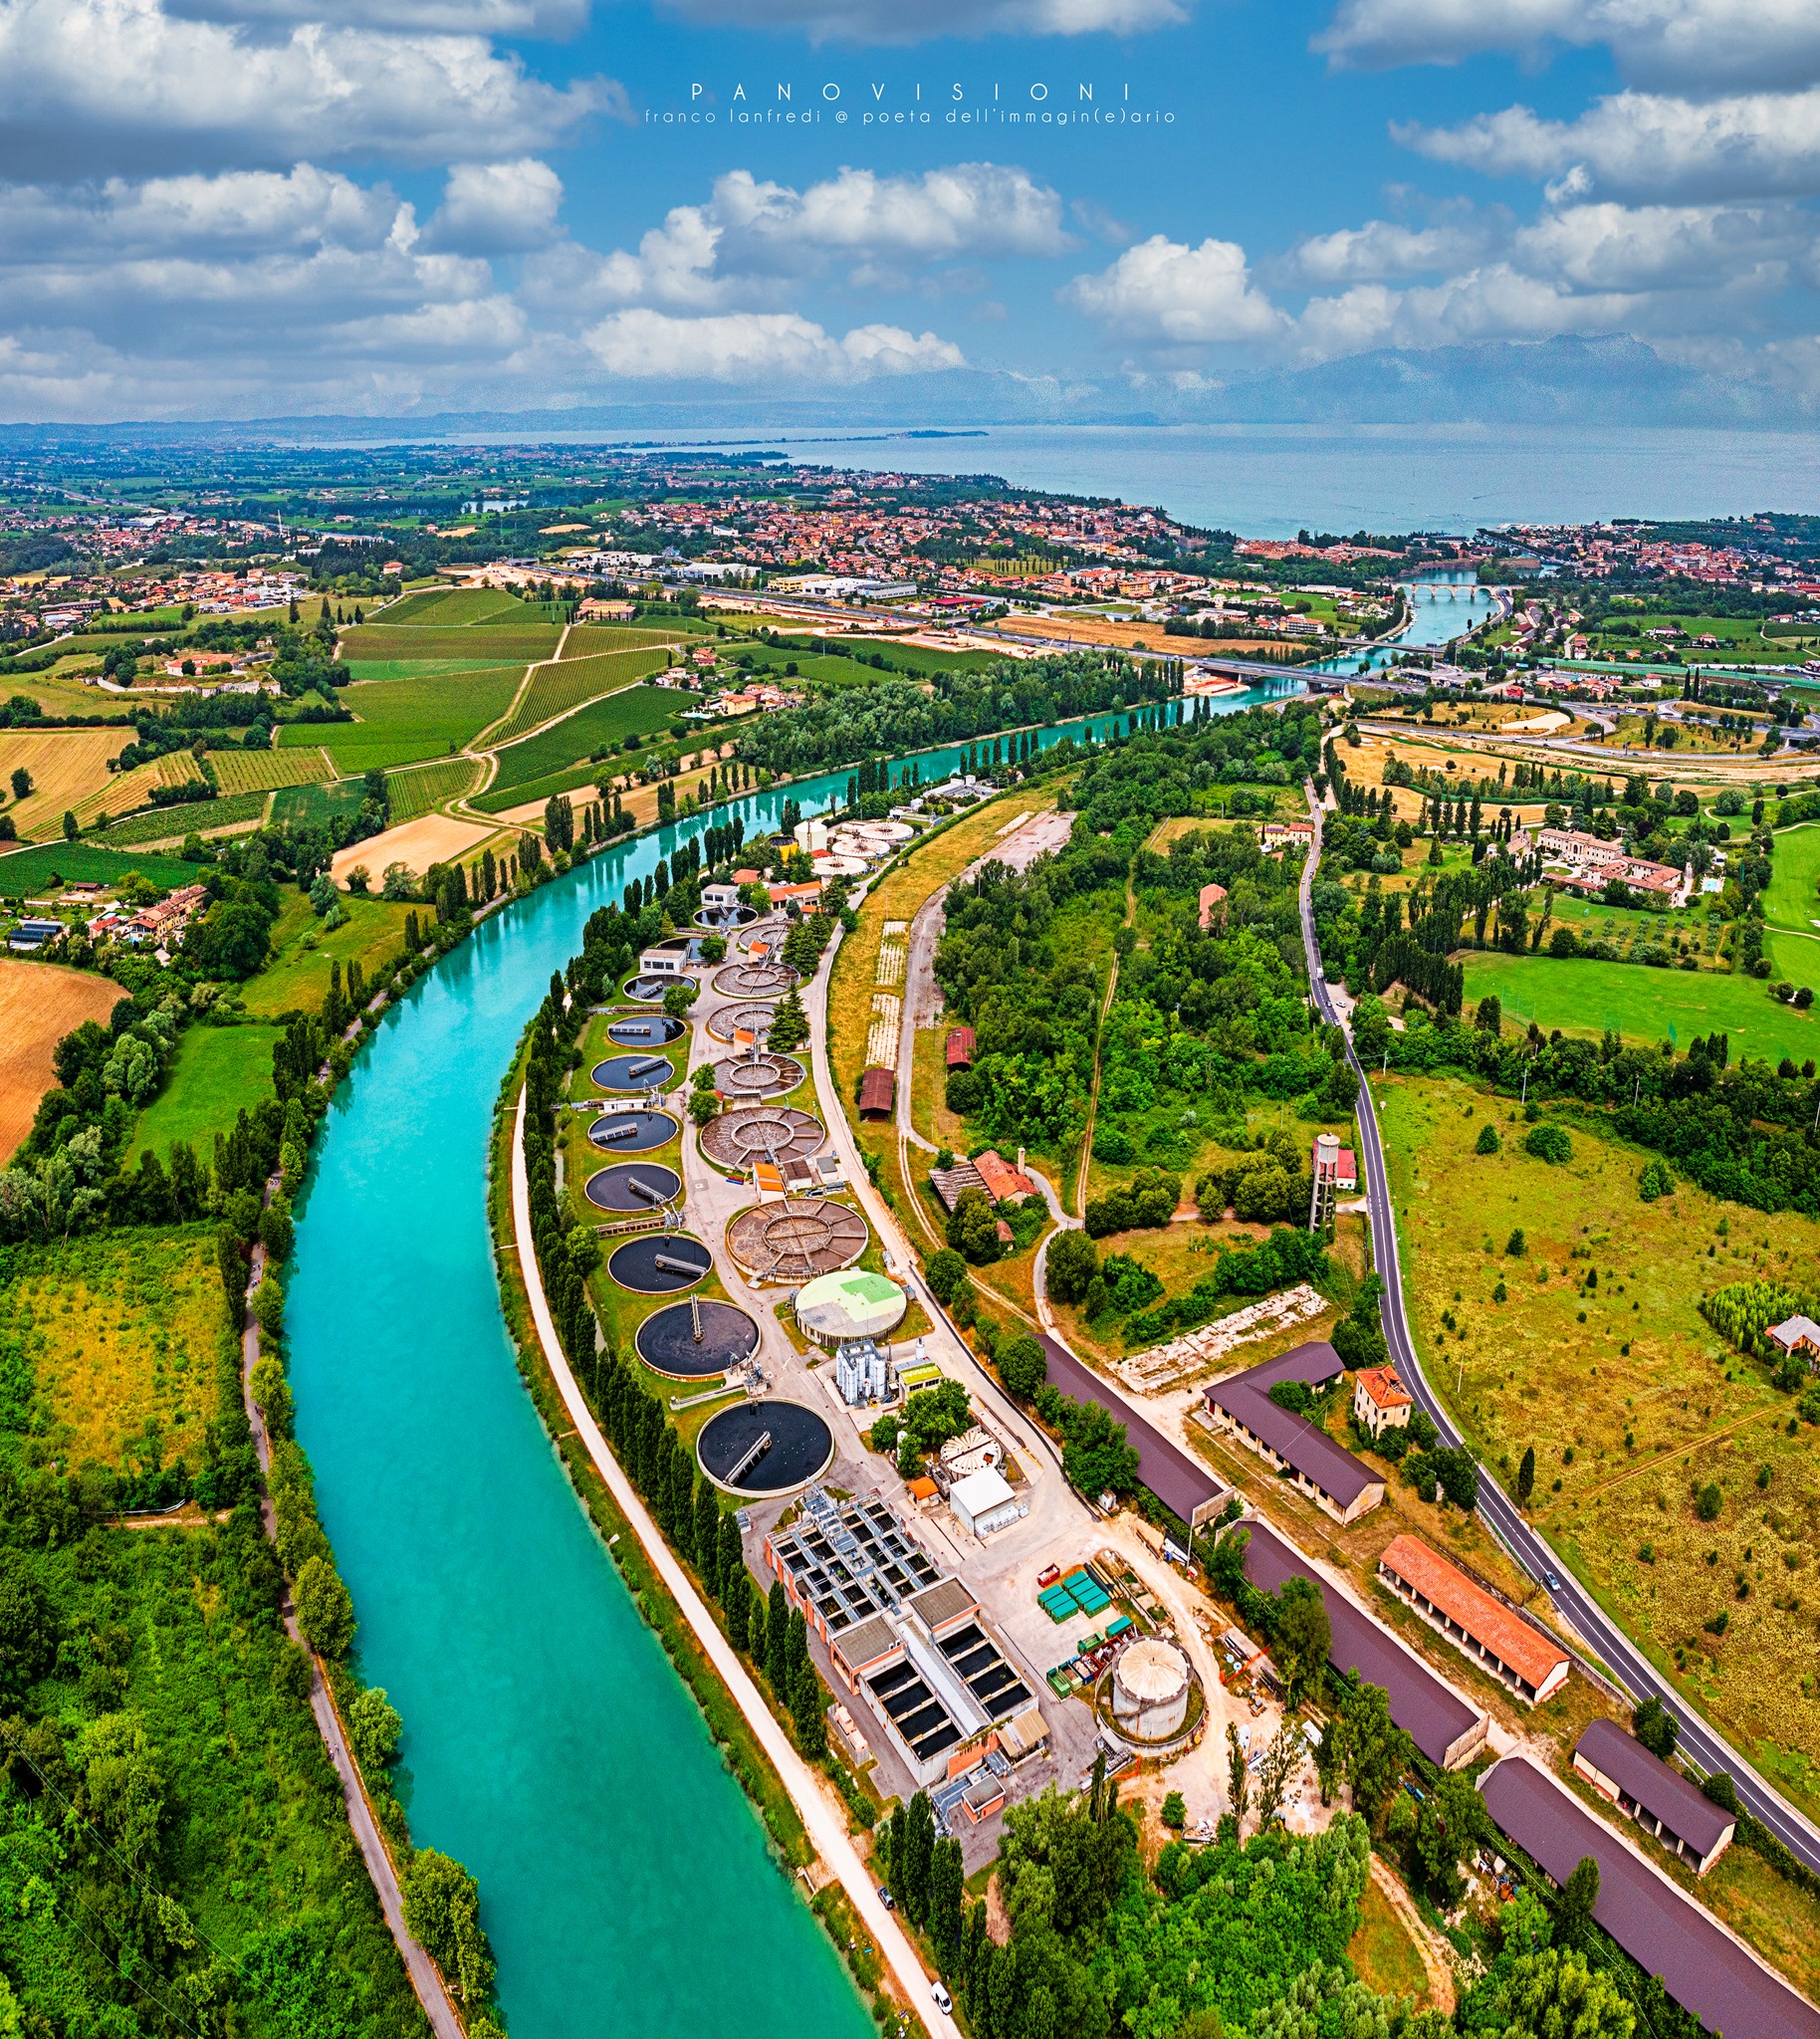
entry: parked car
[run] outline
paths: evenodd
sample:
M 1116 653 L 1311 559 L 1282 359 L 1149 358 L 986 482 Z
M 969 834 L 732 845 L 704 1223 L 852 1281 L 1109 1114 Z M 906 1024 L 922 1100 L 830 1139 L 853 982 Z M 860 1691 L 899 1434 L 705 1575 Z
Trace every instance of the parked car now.
M 877 1890 L 877 1896 L 887 1911 L 895 1911 L 895 1900 L 886 1886 L 880 1885 Z
M 945 2014 L 953 2012 L 952 1997 L 943 1982 L 938 1979 L 932 1983 L 931 1995 L 938 2008 Z

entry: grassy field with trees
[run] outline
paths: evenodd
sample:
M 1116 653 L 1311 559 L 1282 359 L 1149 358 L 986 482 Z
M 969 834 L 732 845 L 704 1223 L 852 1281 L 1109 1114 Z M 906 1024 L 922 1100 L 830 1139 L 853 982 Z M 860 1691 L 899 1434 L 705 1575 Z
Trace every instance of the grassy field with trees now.
M 250 1109 L 272 1091 L 272 1049 L 280 1034 L 275 1026 L 256 1024 L 227 1025 L 195 1024 L 181 1036 L 163 1089 L 137 1120 L 128 1154 L 129 1162 L 148 1149 L 161 1153 L 174 1141 L 210 1150 L 215 1133 L 227 1134 L 239 1110 Z
M 665 729 L 679 713 L 698 704 L 699 695 L 680 690 L 633 684 L 569 716 L 556 726 L 498 751 L 499 772 L 483 796 L 474 803 L 493 810 L 557 789 L 541 783 L 604 748 L 622 745 L 630 735 L 649 736 Z

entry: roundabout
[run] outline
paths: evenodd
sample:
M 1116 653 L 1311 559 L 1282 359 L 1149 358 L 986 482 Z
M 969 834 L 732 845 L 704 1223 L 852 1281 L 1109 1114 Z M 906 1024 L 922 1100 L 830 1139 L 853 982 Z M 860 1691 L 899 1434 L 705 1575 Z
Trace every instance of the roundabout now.
M 590 1081 L 606 1090 L 626 1092 L 652 1088 L 665 1089 L 675 1081 L 676 1067 L 668 1056 L 645 1053 L 628 1053 L 610 1057 L 596 1064 L 590 1072 Z
M 825 1141 L 822 1125 L 811 1113 L 795 1107 L 778 1106 L 726 1112 L 709 1121 L 699 1134 L 702 1153 L 717 1166 L 744 1174 L 760 1161 L 781 1162 L 793 1159 L 805 1159 L 819 1150 Z
M 779 1496 L 804 1486 L 822 1474 L 834 1458 L 834 1442 L 830 1427 L 820 1415 L 802 1404 L 777 1399 L 761 1399 L 722 1410 L 710 1417 L 697 1438 L 697 1458 L 703 1472 L 723 1491 L 756 1499 Z
M 712 1272 L 713 1262 L 707 1246 L 700 1240 L 668 1233 L 648 1233 L 626 1241 L 613 1250 L 607 1262 L 607 1273 L 619 1287 L 642 1294 L 671 1294 L 687 1289 Z
M 763 1099 L 780 1096 L 796 1089 L 804 1079 L 803 1064 L 794 1056 L 768 1050 L 763 1050 L 726 1058 L 714 1065 L 716 1087 L 729 1099 Z
M 677 1379 L 702 1379 L 723 1375 L 752 1358 L 759 1346 L 759 1326 L 748 1313 L 729 1303 L 713 1299 L 697 1299 L 658 1310 L 637 1327 L 633 1343 L 640 1361 L 652 1370 Z
M 646 1213 L 679 1197 L 683 1186 L 678 1172 L 657 1163 L 632 1163 L 609 1166 L 590 1177 L 584 1187 L 584 1196 L 596 1209 L 613 1213 Z
M 707 1030 L 712 1039 L 731 1045 L 737 1031 L 747 1031 L 762 1043 L 776 1015 L 775 1005 L 759 1002 L 743 1002 L 720 1007 L 707 1019 Z
M 743 1266 L 761 1280 L 801 1283 L 848 1266 L 864 1251 L 869 1232 L 861 1215 L 850 1207 L 817 1199 L 788 1198 L 754 1207 L 738 1215 L 726 1226 L 726 1246 Z
M 723 967 L 712 979 L 712 988 L 718 993 L 734 999 L 766 999 L 781 996 L 798 984 L 798 975 L 794 969 L 782 964 L 741 961 Z
M 634 1153 L 653 1151 L 666 1145 L 680 1131 L 680 1121 L 668 1113 L 651 1109 L 634 1108 L 609 1112 L 596 1119 L 589 1128 L 588 1137 L 593 1145 Z

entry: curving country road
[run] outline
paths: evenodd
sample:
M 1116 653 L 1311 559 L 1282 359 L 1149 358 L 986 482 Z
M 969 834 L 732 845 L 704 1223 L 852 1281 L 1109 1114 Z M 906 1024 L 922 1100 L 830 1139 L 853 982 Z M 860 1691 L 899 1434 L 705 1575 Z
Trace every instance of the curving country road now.
M 1705 1773 L 1722 1769 L 1732 1775 L 1740 1802 L 1809 1869 L 1820 1873 L 1820 1830 L 1781 1798 L 1740 1753 L 1696 1712 L 1578 1581 L 1481 1465 L 1478 1513 L 1517 1563 L 1548 1591 L 1551 1601 L 1608 1669 L 1638 1699 L 1654 1693 L 1680 1722 L 1679 1752 Z M 1382 1322 L 1390 1354 L 1402 1381 L 1451 1447 L 1465 1440 L 1425 1377 L 1407 1321 L 1393 1202 L 1369 1085 L 1347 1032 L 1346 1053 L 1360 1080 L 1356 1117 L 1376 1264 L 1383 1279 Z M 1300 916 L 1312 995 L 1323 1021 L 1339 1023 L 1322 972 L 1310 899 L 1320 847 L 1323 808 L 1309 791 L 1308 802 L 1315 835 L 1298 887 Z

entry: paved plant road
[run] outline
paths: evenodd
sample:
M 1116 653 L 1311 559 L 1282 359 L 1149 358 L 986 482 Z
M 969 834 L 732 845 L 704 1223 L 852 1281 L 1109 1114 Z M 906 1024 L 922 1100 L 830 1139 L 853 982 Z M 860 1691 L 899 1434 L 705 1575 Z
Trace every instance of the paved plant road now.
M 1637 1698 L 1654 1693 L 1681 1723 L 1679 1751 L 1702 1771 L 1727 1770 L 1735 1782 L 1740 1802 L 1809 1869 L 1820 1873 L 1820 1831 L 1779 1796 L 1738 1751 L 1690 1706 L 1573 1575 L 1481 1465 L 1479 1513 L 1503 1546 L 1539 1585 L 1604 1665 Z M 1376 1264 L 1385 1284 L 1381 1319 L 1392 1359 L 1403 1382 L 1451 1447 L 1464 1440 L 1424 1375 L 1408 1325 L 1393 1203 L 1370 1089 L 1348 1033 L 1347 1056 L 1361 1080 L 1356 1114 Z M 1322 1020 L 1337 1024 L 1337 1016 L 1322 975 L 1310 897 L 1320 845 L 1322 809 L 1311 796 L 1308 802 L 1315 833 L 1299 888 L 1300 918 L 1312 992 Z

